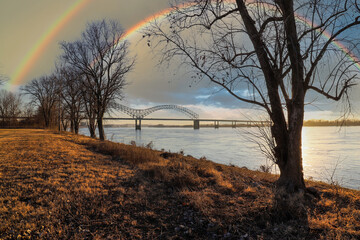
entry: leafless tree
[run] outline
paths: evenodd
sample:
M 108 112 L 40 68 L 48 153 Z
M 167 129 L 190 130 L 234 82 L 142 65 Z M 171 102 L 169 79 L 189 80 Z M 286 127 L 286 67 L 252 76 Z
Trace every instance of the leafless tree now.
M 169 14 L 164 21 L 153 23 L 151 27 L 143 31 L 149 45 L 161 50 L 162 54 L 162 61 L 170 61 L 177 57 L 184 63 L 190 66 L 199 78 L 209 80 L 228 91 L 234 98 L 265 110 L 273 123 L 271 134 L 275 142 L 273 151 L 280 171 L 280 176 L 277 182 L 278 189 L 285 190 L 285 194 L 302 193 L 306 190 L 303 176 L 302 155 L 302 140 L 301 136 L 304 116 L 304 107 L 306 99 L 321 97 L 336 101 L 343 100 L 350 106 L 348 92 L 358 78 L 358 71 L 355 67 L 356 61 L 354 57 L 359 41 L 358 27 L 360 14 L 356 0 L 312 0 L 308 1 L 298 0 L 238 0 L 234 1 L 218 0 L 192 0 L 183 5 L 174 5 L 174 11 Z
M 43 117 L 44 122 L 46 127 L 50 127 L 54 120 L 57 115 L 56 107 L 57 109 L 56 103 L 59 103 L 59 88 L 57 78 L 54 74 L 50 76 L 44 76 L 37 79 L 34 79 L 30 82 L 21 88 L 22 92 L 30 97 L 32 104 L 38 107 Z
M 70 124 L 70 131 L 76 134 L 78 134 L 80 122 L 83 118 L 83 106 L 84 100 L 82 96 L 82 77 L 80 73 L 74 69 L 69 67 L 59 67 L 57 76 L 59 81 L 60 92 L 63 102 L 63 109 L 64 111 L 62 115 L 63 117 L 65 113 L 68 117 Z M 65 127 L 65 124 L 62 125 Z
M 84 78 L 83 84 L 83 88 L 89 95 L 88 100 L 93 101 L 96 116 L 100 139 L 105 140 L 103 124 L 103 117 L 105 113 L 116 107 L 116 100 L 122 99 L 123 96 L 122 91 L 126 83 L 125 78 L 126 74 L 134 67 L 134 59 L 129 57 L 129 44 L 126 40 L 122 39 L 124 32 L 116 21 L 107 21 L 103 20 L 90 23 L 82 35 L 82 40 L 70 43 L 62 42 L 61 47 L 64 52 L 62 58 L 67 64 L 74 67 L 83 74 Z
M 19 117 L 21 115 L 22 101 L 22 100 L 19 94 L 16 94 L 5 90 L 1 90 L 0 93 L 0 116 L 2 117 L 2 121 L 3 123 L 8 122 L 10 122 L 14 120 L 13 118 Z

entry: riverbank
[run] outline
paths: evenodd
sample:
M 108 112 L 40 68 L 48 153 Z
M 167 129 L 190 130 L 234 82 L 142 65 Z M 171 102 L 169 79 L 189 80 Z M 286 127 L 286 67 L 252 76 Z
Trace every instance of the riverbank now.
M 360 237 L 360 192 L 316 182 L 307 182 L 308 186 L 316 187 L 322 195 L 320 199 L 312 198 L 307 207 L 307 221 L 296 222 L 291 220 L 284 222 L 278 219 L 279 213 L 273 212 L 272 187 L 277 176 L 247 169 L 216 164 L 205 159 L 197 159 L 180 154 L 155 151 L 148 148 L 94 140 L 87 137 L 68 134 L 58 134 L 42 130 L 0 130 L 0 239 L 24 238 L 65 239 L 103 238 L 144 239 L 160 238 L 165 239 L 288 239 L 302 238 L 307 239 L 348 239 Z

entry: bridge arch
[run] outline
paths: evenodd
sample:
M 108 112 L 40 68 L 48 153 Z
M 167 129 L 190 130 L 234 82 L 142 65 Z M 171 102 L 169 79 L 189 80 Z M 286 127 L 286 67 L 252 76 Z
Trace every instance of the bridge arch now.
M 120 104 L 119 106 L 119 110 L 123 112 L 136 119 L 142 119 L 146 116 L 156 111 L 167 109 L 170 109 L 178 111 L 183 113 L 192 119 L 198 119 L 199 115 L 193 111 L 187 108 L 181 106 L 175 105 L 161 105 L 145 109 L 136 109 L 125 106 Z

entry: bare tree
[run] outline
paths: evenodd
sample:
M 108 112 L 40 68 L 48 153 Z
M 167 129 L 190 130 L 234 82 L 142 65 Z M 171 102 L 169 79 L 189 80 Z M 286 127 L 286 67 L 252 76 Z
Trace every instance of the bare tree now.
M 119 24 L 114 21 L 104 21 L 93 22 L 88 25 L 85 31 L 82 35 L 82 40 L 70 43 L 62 42 L 61 46 L 64 52 L 62 57 L 66 63 L 74 67 L 81 72 L 84 76 L 83 86 L 89 96 L 87 100 L 94 101 L 95 110 L 100 139 L 105 140 L 103 124 L 103 117 L 105 113 L 116 107 L 116 100 L 123 99 L 122 91 L 126 83 L 125 78 L 126 74 L 133 68 L 134 60 L 129 57 L 129 44 L 126 40 L 122 39 L 124 33 Z
M 21 88 L 22 92 L 30 97 L 33 104 L 38 107 L 43 117 L 44 122 L 46 127 L 50 127 L 54 120 L 56 115 L 57 117 L 56 105 L 59 101 L 59 92 L 58 83 L 57 79 L 55 75 L 49 76 L 44 76 L 37 79 L 34 79 L 26 85 Z
M 58 69 L 58 73 L 60 92 L 64 105 L 63 109 L 64 111 L 62 115 L 63 117 L 65 113 L 68 117 L 70 124 L 70 131 L 76 134 L 78 134 L 80 122 L 83 118 L 83 106 L 84 100 L 82 96 L 82 82 L 81 84 L 82 77 L 80 73 L 74 69 L 67 67 L 61 67 Z M 63 124 L 63 128 L 67 125 Z
M 20 95 L 19 95 L 5 90 L 1 90 L 0 93 L 0 115 L 2 118 L 3 125 L 6 122 L 11 123 L 9 122 L 16 121 L 16 119 L 15 118 L 20 116 L 21 115 L 22 101 Z
M 303 124 L 305 100 L 318 96 L 336 101 L 343 100 L 350 106 L 348 95 L 350 89 L 358 78 L 358 71 L 354 66 L 356 62 L 352 52 L 357 50 L 359 42 L 358 34 L 354 34 L 353 30 L 359 25 L 359 9 L 356 0 L 336 0 L 332 1 L 312 0 L 308 1 L 296 0 L 237 0 L 233 2 L 222 0 L 192 0 L 183 5 L 177 5 L 164 21 L 153 23 L 151 27 L 144 31 L 144 35 L 148 40 L 148 44 L 161 50 L 163 63 L 180 56 L 181 61 L 190 66 L 199 78 L 208 80 L 227 90 L 234 98 L 265 110 L 273 123 L 271 134 L 275 142 L 273 151 L 280 171 L 280 176 L 277 182 L 278 189 L 285 190 L 285 195 L 305 192 L 302 161 L 302 140 L 301 136 Z

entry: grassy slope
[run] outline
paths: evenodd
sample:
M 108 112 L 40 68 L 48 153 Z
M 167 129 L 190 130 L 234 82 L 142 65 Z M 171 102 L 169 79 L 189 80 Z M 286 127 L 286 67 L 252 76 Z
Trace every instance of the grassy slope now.
M 204 159 L 200 160 L 178 154 L 170 154 L 139 147 L 109 142 L 100 142 L 86 137 L 67 134 L 60 135 L 40 130 L 0 130 L 0 239 L 26 238 L 63 239 L 101 238 L 146 239 L 158 238 L 165 239 L 216 239 L 220 238 L 235 239 L 291 239 L 295 238 L 352 239 L 360 239 L 360 192 L 309 181 L 308 186 L 314 186 L 321 191 L 321 200 L 313 199 L 306 207 L 308 215 L 307 221 L 299 222 L 293 221 L 281 222 L 273 208 L 272 182 L 276 180 L 276 176 L 243 168 L 232 167 L 213 163 Z

